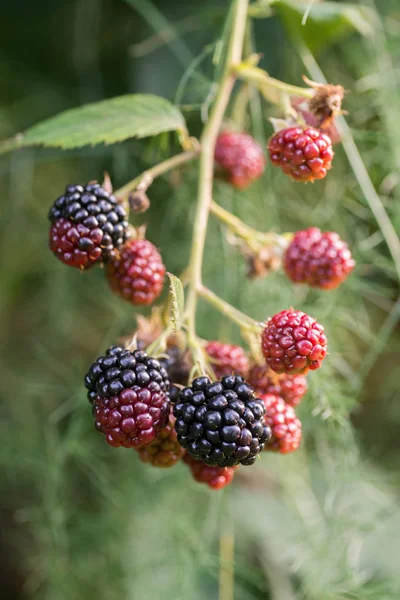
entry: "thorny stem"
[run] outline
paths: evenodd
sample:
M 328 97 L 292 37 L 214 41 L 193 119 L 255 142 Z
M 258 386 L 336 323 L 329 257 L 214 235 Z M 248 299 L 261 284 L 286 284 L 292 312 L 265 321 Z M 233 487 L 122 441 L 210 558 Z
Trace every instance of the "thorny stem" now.
M 240 311 L 222 299 L 205 286 L 199 285 L 197 289 L 198 295 L 214 307 L 222 314 L 238 325 L 240 328 L 255 332 L 259 332 L 261 327 L 260 323 Z
M 201 149 L 200 153 L 198 197 L 193 229 L 193 241 L 189 265 L 190 281 L 189 279 L 185 319 L 188 330 L 188 341 L 193 344 L 196 337 L 195 330 L 195 318 L 198 290 L 201 286 L 204 249 L 210 206 L 212 199 L 215 143 L 230 97 L 235 81 L 235 76 L 232 72 L 232 68 L 240 63 L 242 56 L 242 50 L 246 24 L 248 0 L 233 0 L 232 9 L 232 23 L 229 41 L 225 60 L 225 64 L 216 98 L 208 122 L 203 131 L 200 141 Z
M 167 172 L 183 164 L 192 160 L 198 156 L 200 149 L 197 150 L 184 152 L 170 158 L 156 165 L 140 174 L 140 175 L 126 184 L 126 185 L 115 191 L 114 195 L 119 199 L 124 200 L 128 194 L 138 188 L 145 192 L 154 180 L 154 179 Z

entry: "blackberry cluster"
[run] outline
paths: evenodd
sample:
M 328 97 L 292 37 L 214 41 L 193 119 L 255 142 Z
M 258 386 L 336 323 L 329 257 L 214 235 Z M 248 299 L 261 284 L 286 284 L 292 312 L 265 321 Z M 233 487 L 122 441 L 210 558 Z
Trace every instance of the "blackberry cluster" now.
M 246 133 L 232 132 L 221 132 L 217 139 L 215 150 L 215 160 L 221 168 L 227 180 L 235 187 L 241 189 L 247 188 L 253 181 L 261 176 L 265 167 L 265 160 L 263 150 L 260 144 L 252 137 Z
M 294 408 L 286 403 L 282 398 L 273 394 L 266 394 L 261 396 L 265 406 L 265 413 L 264 422 L 271 428 L 272 436 L 266 450 L 277 452 L 284 454 L 295 451 L 300 445 L 302 434 L 302 428 L 300 420 L 297 417 Z
M 135 305 L 147 305 L 152 303 L 161 293 L 163 287 L 165 272 L 166 270 L 161 257 L 154 245 L 150 241 L 143 239 L 135 239 L 127 242 L 120 250 L 118 256 L 114 257 L 108 266 L 107 275 L 112 290 Z
M 68 186 L 64 195 L 57 199 L 49 213 L 49 218 L 52 224 L 50 231 L 50 247 L 54 254 L 65 264 L 82 269 L 88 269 L 96 263 L 109 260 L 129 236 L 128 229 L 127 214 L 124 208 L 118 204 L 116 198 L 106 191 L 97 183 L 90 183 L 85 186 L 77 185 Z
M 324 328 L 311 317 L 300 311 L 289 309 L 275 315 L 267 321 L 261 337 L 262 351 L 269 367 L 277 373 L 300 374 L 305 374 L 309 369 L 314 370 L 320 367 L 327 353 L 327 339 L 324 333 Z
M 266 365 L 255 365 L 250 369 L 248 381 L 255 390 L 256 395 L 260 396 L 264 394 L 273 394 L 282 397 L 285 402 L 293 406 L 298 405 L 307 391 L 308 387 L 306 376 L 301 374 L 293 375 L 283 373 L 279 375 L 275 373 Z
M 296 180 L 306 182 L 324 178 L 331 167 L 331 163 L 334 155 L 331 138 L 326 134 L 312 128 L 292 127 L 277 132 L 271 139 L 268 146 L 271 162 L 276 166 L 280 167 L 283 172 Z
M 88 390 L 88 398 L 93 406 L 93 414 L 95 418 L 96 428 L 105 435 L 107 443 L 115 447 L 137 447 L 152 442 L 159 431 L 167 425 L 170 410 L 169 387 L 169 380 L 165 370 L 156 359 L 148 356 L 146 352 L 139 350 L 131 351 L 120 346 L 112 346 L 107 350 L 106 355 L 98 358 L 89 370 L 85 378 L 85 385 Z
M 230 467 L 240 464 L 245 465 L 252 465 L 270 437 L 272 431 L 262 423 L 265 411 L 262 401 L 254 396 L 252 388 L 239 376 L 225 376 L 219 381 L 211 382 L 208 377 L 199 377 L 193 380 L 192 385 L 183 389 L 180 393 L 177 402 L 174 406 L 175 426 L 180 444 L 195 458 L 211 466 Z
M 296 232 L 286 251 L 284 259 L 284 268 L 288 277 L 295 283 L 306 283 L 310 286 L 327 290 L 336 288 L 343 282 L 356 266 L 346 243 L 342 241 L 337 233 L 331 232 L 321 232 L 316 226 Z
M 212 360 L 212 366 L 215 374 L 218 379 L 226 375 L 231 375 L 232 373 L 246 377 L 249 370 L 249 362 L 245 352 L 241 346 L 215 341 L 209 341 L 205 348 L 207 354 Z
M 228 485 L 233 481 L 234 473 L 237 467 L 226 467 L 210 466 L 194 458 L 187 453 L 183 458 L 183 462 L 189 467 L 193 477 L 198 483 L 203 483 L 214 490 L 218 490 Z

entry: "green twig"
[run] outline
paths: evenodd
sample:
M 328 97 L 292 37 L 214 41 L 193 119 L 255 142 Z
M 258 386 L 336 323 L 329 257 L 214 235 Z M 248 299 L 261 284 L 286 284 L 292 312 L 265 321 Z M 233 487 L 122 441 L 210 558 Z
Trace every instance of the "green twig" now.
M 243 329 L 260 332 L 261 324 L 223 300 L 209 289 L 202 285 L 197 288 L 197 294 L 211 305 L 213 306 L 222 314 L 238 325 Z
M 144 192 L 154 180 L 154 179 L 167 172 L 183 164 L 192 160 L 198 156 L 199 150 L 195 151 L 190 151 L 181 153 L 164 161 L 145 171 L 137 177 L 126 184 L 126 185 L 115 191 L 114 195 L 120 199 L 124 199 L 128 194 L 138 188 L 140 186 Z
M 193 233 L 193 240 L 189 265 L 190 279 L 189 283 L 185 316 L 190 336 L 195 337 L 195 318 L 197 298 L 197 290 L 201 286 L 202 274 L 202 266 L 209 211 L 212 198 L 214 167 L 214 153 L 216 140 L 235 81 L 235 76 L 232 72 L 232 68 L 242 60 L 242 50 L 247 16 L 248 0 L 233 0 L 232 7 L 232 13 L 231 28 L 225 62 L 216 98 L 211 111 L 210 117 L 203 131 L 200 142 L 201 146 L 199 170 L 199 178 L 197 208 L 194 220 Z

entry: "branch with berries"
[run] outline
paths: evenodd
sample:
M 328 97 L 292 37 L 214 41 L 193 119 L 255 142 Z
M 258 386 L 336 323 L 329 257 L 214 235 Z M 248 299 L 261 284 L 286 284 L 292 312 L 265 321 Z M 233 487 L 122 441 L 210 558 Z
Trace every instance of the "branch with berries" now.
M 181 280 L 171 274 L 169 299 L 154 309 L 150 319 L 138 318 L 138 328 L 126 342 L 111 347 L 91 365 L 85 379 L 96 427 L 110 446 L 135 449 L 142 460 L 156 467 L 171 467 L 182 460 L 189 468 L 195 480 L 217 490 L 231 482 L 237 467 L 253 465 L 262 451 L 285 453 L 296 451 L 301 442 L 301 424 L 294 410 L 307 391 L 307 371 L 320 368 L 327 354 L 327 341 L 322 325 L 306 314 L 289 307 L 260 323 L 224 301 L 202 283 L 202 268 L 209 216 L 213 215 L 227 228 L 230 238 L 247 260 L 252 278 L 282 269 L 289 280 L 323 290 L 335 289 L 348 277 L 355 265 L 346 243 L 334 232 L 322 232 L 314 226 L 294 233 L 261 232 L 249 226 L 214 201 L 214 178 L 221 177 L 227 184 L 242 191 L 263 175 L 266 163 L 264 148 L 246 132 L 229 129 L 223 123 L 235 84 L 257 86 L 265 99 L 282 107 L 282 119 L 273 120 L 274 132 L 267 145 L 270 162 L 295 182 L 313 182 L 327 177 L 334 155 L 332 144 L 338 140 L 333 118 L 340 113 L 344 88 L 305 81 L 308 87 L 300 88 L 274 79 L 257 66 L 257 57 L 242 58 L 248 0 L 232 1 L 218 88 L 209 116 L 199 141 L 191 137 L 174 112 L 183 152 L 147 170 L 113 194 L 109 178 L 101 185 L 93 181 L 85 185 L 70 185 L 50 210 L 50 248 L 61 262 L 85 271 L 102 264 L 112 291 L 135 306 L 149 306 L 161 295 L 167 273 L 159 250 L 146 238 L 143 229 L 131 227 L 128 221 L 129 212 L 143 212 L 151 206 L 147 195 L 154 179 L 189 162 L 198 161 L 197 205 L 193 225 L 191 255 Z M 197 334 L 196 317 L 199 297 L 238 326 L 250 349 L 216 340 L 202 340 Z

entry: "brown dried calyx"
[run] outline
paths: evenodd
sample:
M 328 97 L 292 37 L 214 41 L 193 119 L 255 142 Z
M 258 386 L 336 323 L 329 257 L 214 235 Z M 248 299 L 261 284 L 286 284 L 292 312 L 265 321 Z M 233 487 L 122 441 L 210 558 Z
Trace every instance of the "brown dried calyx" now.
M 131 193 L 128 198 L 130 208 L 133 212 L 138 213 L 143 213 L 147 211 L 150 207 L 150 201 L 146 193 L 143 191 L 136 190 L 136 191 Z
M 314 96 L 310 99 L 308 104 L 310 112 L 316 117 L 318 125 L 316 125 L 322 129 L 326 129 L 332 126 L 334 118 L 341 114 L 345 114 L 341 107 L 345 92 L 344 88 L 340 85 L 325 84 L 314 82 L 309 79 L 305 76 L 303 76 L 304 82 L 315 90 Z
M 281 268 L 282 258 L 280 253 L 278 253 L 276 247 L 270 246 L 266 246 L 261 248 L 258 253 L 253 252 L 247 247 L 242 250 L 248 264 L 249 269 L 247 276 L 252 279 L 267 276 L 270 272 L 277 271 Z

